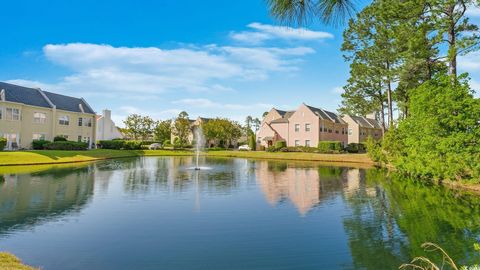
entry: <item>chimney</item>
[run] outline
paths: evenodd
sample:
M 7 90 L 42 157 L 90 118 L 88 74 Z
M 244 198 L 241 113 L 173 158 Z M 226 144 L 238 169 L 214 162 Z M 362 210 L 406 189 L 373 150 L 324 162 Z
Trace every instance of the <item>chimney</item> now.
M 371 119 L 377 120 L 377 112 L 372 112 L 368 114 L 367 113 L 366 118 Z
M 102 112 L 102 116 L 103 114 L 104 119 L 111 119 L 111 111 L 107 109 L 104 109 Z

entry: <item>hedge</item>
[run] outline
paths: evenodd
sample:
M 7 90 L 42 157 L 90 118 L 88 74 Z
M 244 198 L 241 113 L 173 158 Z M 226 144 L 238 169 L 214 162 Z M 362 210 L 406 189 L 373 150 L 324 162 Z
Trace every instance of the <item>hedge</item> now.
M 52 142 L 44 145 L 45 150 L 85 150 L 88 148 L 88 144 L 84 142 L 64 141 L 55 141 L 57 142 Z
M 46 140 L 33 140 L 32 143 L 32 148 L 35 150 L 41 150 L 45 149 L 45 145 L 51 143 L 50 141 Z
M 318 148 L 321 153 L 326 153 L 339 152 L 343 150 L 342 142 L 338 141 L 320 141 L 318 144 Z
M 137 150 L 142 149 L 142 141 L 128 140 L 102 140 L 98 142 L 98 143 L 102 149 L 107 149 L 122 150 L 120 149 L 129 150 Z
M 4 147 L 5 149 L 7 143 L 7 139 L 5 138 L 0 138 L 0 151 L 4 150 Z
M 278 140 L 280 141 L 276 141 L 275 144 L 275 148 L 279 149 L 283 148 L 287 146 L 286 141 L 282 140 Z
M 68 140 L 64 137 L 60 136 L 55 136 L 53 140 L 54 142 L 61 141 L 66 141 Z
M 361 143 L 351 143 L 346 147 L 346 151 L 350 153 L 364 153 L 366 150 L 365 144 Z

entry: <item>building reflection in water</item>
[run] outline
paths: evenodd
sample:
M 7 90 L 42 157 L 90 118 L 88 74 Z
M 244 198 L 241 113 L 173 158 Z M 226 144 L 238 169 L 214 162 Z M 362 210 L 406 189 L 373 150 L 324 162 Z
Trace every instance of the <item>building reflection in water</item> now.
M 295 163 L 262 161 L 257 163 L 256 170 L 256 178 L 268 202 L 272 205 L 276 205 L 287 198 L 296 207 L 301 215 L 304 215 L 313 208 L 323 202 L 334 198 L 338 195 L 352 196 L 362 188 L 371 196 L 375 196 L 375 189 L 366 187 L 364 182 L 365 174 L 365 170 L 354 168 L 348 168 L 321 166 L 304 166 Z
M 23 228 L 28 229 L 43 221 L 47 221 L 58 217 L 77 212 L 86 204 L 93 195 L 94 185 L 94 177 L 92 166 L 66 170 L 64 169 L 54 169 L 31 174 L 3 175 L 0 184 L 0 235 L 7 233 L 10 229 L 14 228 L 17 230 Z

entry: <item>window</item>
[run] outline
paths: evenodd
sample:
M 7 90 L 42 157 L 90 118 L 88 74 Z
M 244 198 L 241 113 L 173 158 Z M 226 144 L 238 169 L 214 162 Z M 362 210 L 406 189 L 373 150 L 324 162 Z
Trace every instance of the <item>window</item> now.
M 309 132 L 311 128 L 310 129 L 310 124 L 308 123 L 306 124 L 305 125 L 305 131 L 308 132 Z
M 320 126 L 320 132 L 323 132 L 324 126 L 322 123 Z
M 299 132 L 300 128 L 300 124 L 295 124 L 295 132 Z
M 6 118 L 7 120 L 18 121 L 20 120 L 20 109 L 14 108 L 6 108 Z
M 300 146 L 300 140 L 295 140 L 295 146 Z
M 338 134 L 339 134 L 339 130 L 335 129 L 335 133 Z
M 46 136 L 45 138 L 45 134 L 38 133 L 34 133 L 33 136 L 33 140 L 45 140 Z
M 331 128 L 329 128 L 328 131 L 328 133 L 332 133 L 333 132 Z
M 353 132 L 352 129 L 348 129 L 348 135 L 352 135 Z
M 4 108 L 0 107 L 0 120 L 3 119 L 3 109 Z M 1 137 L 1 136 L 0 135 L 0 137 Z
M 310 144 L 310 140 L 305 140 L 305 145 L 306 147 L 310 147 L 311 145 Z
M 69 117 L 67 116 L 61 116 L 57 119 L 59 119 L 59 125 L 69 125 Z
M 44 113 L 35 112 L 33 115 L 33 122 L 36 123 L 44 124 L 46 121 L 46 114 Z
M 80 142 L 82 141 L 82 136 L 80 135 L 77 137 L 77 141 Z
M 83 124 L 83 119 L 84 118 L 80 117 L 78 119 L 78 126 L 82 126 Z
M 86 118 L 82 119 L 84 120 L 84 126 L 86 126 L 91 127 L 92 125 L 92 119 L 90 118 Z
M 83 139 L 83 143 L 84 142 L 88 144 L 90 143 L 90 137 L 84 137 Z
M 346 128 L 342 127 L 342 134 L 345 134 L 345 129 Z

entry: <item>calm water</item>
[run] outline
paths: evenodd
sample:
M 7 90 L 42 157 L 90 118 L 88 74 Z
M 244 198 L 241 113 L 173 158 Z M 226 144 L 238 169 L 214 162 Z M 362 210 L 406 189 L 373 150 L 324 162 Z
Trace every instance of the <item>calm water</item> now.
M 326 167 L 310 163 L 255 161 L 240 159 L 207 159 L 202 161 L 213 169 L 206 171 L 193 171 L 186 169 L 194 164 L 191 158 L 152 157 L 85 164 L 72 168 L 54 169 L 28 174 L 6 174 L 0 177 L 0 249 L 12 252 L 29 264 L 46 269 L 256 269 L 395 269 L 415 255 L 424 255 L 418 245 L 427 241 L 439 243 L 458 260 L 478 263 L 480 258 L 472 249 L 480 234 L 480 208 L 478 199 L 439 188 L 425 187 L 410 182 L 387 178 L 382 171 L 339 167 Z

